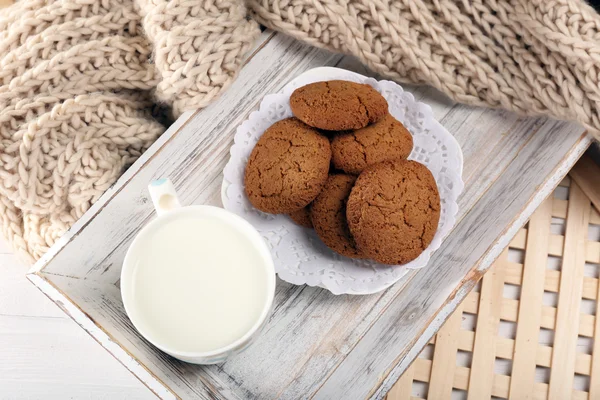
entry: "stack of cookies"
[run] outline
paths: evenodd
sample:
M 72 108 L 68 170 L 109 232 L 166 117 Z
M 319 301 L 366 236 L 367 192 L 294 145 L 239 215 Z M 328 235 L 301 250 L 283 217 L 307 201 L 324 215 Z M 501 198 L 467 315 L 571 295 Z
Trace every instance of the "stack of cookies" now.
M 296 89 L 289 100 L 294 117 L 277 122 L 266 130 L 251 153 L 245 172 L 245 191 L 252 205 L 262 211 L 274 214 L 288 214 L 296 223 L 306 227 L 313 227 L 323 242 L 336 253 L 353 258 L 369 258 L 383 264 L 394 265 L 407 263 L 417 258 L 430 243 L 437 229 L 440 215 L 440 199 L 436 183 L 430 171 L 423 164 L 406 160 L 413 147 L 412 136 L 401 123 L 388 113 L 388 104 L 381 94 L 369 85 L 340 80 L 313 83 Z

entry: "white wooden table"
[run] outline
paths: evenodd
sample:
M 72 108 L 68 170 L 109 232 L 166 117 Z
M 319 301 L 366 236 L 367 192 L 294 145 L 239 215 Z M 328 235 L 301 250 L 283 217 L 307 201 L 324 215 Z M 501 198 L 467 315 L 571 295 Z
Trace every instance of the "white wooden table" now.
M 153 212 L 145 191 L 148 181 L 163 176 L 170 176 L 178 188 L 183 204 L 219 204 L 222 174 L 235 128 L 253 110 L 264 95 L 276 91 L 293 77 L 310 68 L 326 65 L 335 65 L 351 69 L 359 68 L 352 59 L 312 48 L 281 35 L 264 35 L 264 41 L 250 59 L 238 79 L 220 99 L 201 112 L 186 115 L 166 133 L 90 210 L 44 258 L 29 277 L 114 355 L 133 371 L 156 393 L 166 398 L 177 396 L 208 398 L 260 398 L 313 396 L 317 398 L 381 398 L 475 283 L 537 206 L 552 190 L 592 140 L 578 125 L 543 119 L 525 119 L 506 112 L 480 109 L 457 105 L 433 90 L 425 88 L 409 88 L 418 99 L 431 104 L 435 116 L 457 139 L 463 148 L 465 190 L 459 201 L 460 210 L 456 227 L 433 257 L 429 267 L 407 277 L 383 293 L 365 297 L 334 296 L 322 289 L 292 286 L 279 281 L 274 313 L 263 335 L 247 352 L 218 367 L 198 367 L 175 362 L 141 341 L 123 311 L 118 288 L 120 266 L 125 250 L 140 227 L 152 218 Z

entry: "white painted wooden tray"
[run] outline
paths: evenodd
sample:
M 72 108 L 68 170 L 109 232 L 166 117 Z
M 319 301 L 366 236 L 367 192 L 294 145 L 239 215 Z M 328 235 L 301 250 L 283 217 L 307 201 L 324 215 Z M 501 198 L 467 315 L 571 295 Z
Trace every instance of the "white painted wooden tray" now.
M 294 286 L 278 280 L 274 311 L 262 336 L 246 352 L 219 366 L 202 367 L 178 362 L 160 352 L 141 339 L 125 315 L 119 291 L 120 266 L 126 250 L 136 233 L 154 214 L 144 187 L 154 178 L 168 176 L 175 182 L 184 204 L 220 204 L 220 187 L 235 129 L 254 110 L 265 94 L 275 92 L 291 79 L 309 68 L 334 65 L 367 74 L 350 58 L 309 47 L 283 35 L 267 33 L 236 81 L 220 99 L 202 111 L 183 115 L 70 230 L 31 271 L 28 278 L 43 291 L 161 398 L 256 398 L 381 399 L 486 270 L 535 209 L 554 188 L 592 140 L 578 125 L 544 119 L 519 118 L 510 113 L 456 105 L 430 88 L 409 88 L 417 99 L 432 106 L 435 118 L 453 134 L 463 149 L 465 190 L 460 198 L 456 226 L 430 260 L 429 268 L 411 272 L 384 292 L 366 296 L 336 296 L 318 287 Z

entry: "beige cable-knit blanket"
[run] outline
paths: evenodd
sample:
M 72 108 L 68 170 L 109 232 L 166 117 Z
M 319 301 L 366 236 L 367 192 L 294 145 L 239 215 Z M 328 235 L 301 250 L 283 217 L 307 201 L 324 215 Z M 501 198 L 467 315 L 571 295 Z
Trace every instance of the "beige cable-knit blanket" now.
M 461 103 L 504 108 L 526 115 L 547 115 L 562 119 L 578 121 L 597 134 L 600 129 L 600 16 L 582 0 L 248 0 L 248 6 L 260 23 L 316 46 L 355 55 L 372 70 L 398 81 L 430 84 Z
M 165 129 L 155 118 L 161 115 L 152 104 L 157 101 L 170 108 L 176 118 L 183 110 L 204 107 L 234 79 L 243 56 L 259 33 L 257 24 L 246 19 L 242 0 L 25 0 L 0 12 L 0 221 L 3 232 L 16 249 L 31 260 L 40 257 L 55 241 Z M 316 46 L 355 55 L 373 70 L 398 81 L 428 83 L 462 103 L 507 108 L 521 114 L 544 115 L 578 121 L 597 133 L 600 129 L 600 16 L 581 0 L 246 0 L 256 21 Z
M 171 108 L 174 118 L 185 110 L 204 107 L 230 83 L 239 69 L 244 53 L 250 48 L 260 31 L 256 22 L 247 20 L 243 3 L 233 0 L 200 1 L 190 0 L 25 0 L 0 11 L 0 221 L 3 233 L 18 253 L 31 261 L 40 257 L 99 197 L 120 175 L 166 128 L 152 116 L 154 99 Z

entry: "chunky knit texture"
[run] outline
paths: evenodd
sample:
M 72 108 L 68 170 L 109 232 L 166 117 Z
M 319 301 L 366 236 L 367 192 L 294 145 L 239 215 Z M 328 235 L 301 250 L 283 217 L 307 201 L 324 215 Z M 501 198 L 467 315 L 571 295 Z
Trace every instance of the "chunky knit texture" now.
M 118 177 L 165 129 L 151 113 L 157 103 L 168 108 L 174 118 L 184 110 L 204 107 L 233 81 L 243 56 L 259 33 L 258 24 L 246 19 L 242 0 L 23 0 L 0 12 L 0 222 L 3 232 L 16 250 L 30 261 L 40 257 L 69 226 L 83 214 Z M 246 0 L 255 18 L 268 27 L 284 32 L 313 45 L 354 55 L 373 70 L 395 80 L 430 84 L 462 103 L 504 108 L 528 115 L 546 115 L 580 122 L 597 134 L 600 129 L 600 16 L 582 0 Z
M 354 55 L 374 71 L 394 80 L 430 84 L 461 103 L 505 108 L 525 115 L 546 115 L 561 119 L 579 121 L 597 135 L 600 128 L 600 16 L 582 0 L 248 0 L 248 5 L 257 20 L 268 27 L 281 31 L 313 45 Z
M 152 115 L 156 101 L 172 109 L 173 118 L 185 110 L 205 107 L 234 79 L 244 56 L 259 33 L 258 24 L 246 19 L 242 0 L 25 0 L 0 11 L 0 221 L 3 233 L 17 251 L 29 261 L 39 258 L 117 179 L 125 167 L 133 162 L 165 129 Z

